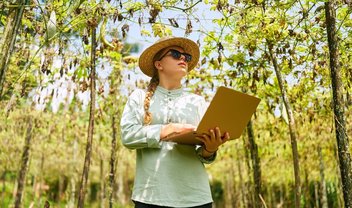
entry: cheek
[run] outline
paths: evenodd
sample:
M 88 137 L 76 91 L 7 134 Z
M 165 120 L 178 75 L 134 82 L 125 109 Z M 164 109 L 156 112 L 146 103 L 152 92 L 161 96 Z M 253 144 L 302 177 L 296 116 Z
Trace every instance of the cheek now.
M 163 69 L 170 70 L 176 69 L 174 68 L 178 66 L 176 61 L 167 59 L 167 60 L 164 61 L 162 65 Z

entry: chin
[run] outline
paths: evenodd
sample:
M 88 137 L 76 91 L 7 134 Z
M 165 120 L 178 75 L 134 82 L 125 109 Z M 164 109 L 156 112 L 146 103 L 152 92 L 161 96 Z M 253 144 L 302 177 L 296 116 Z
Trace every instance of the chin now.
M 182 72 L 184 72 L 186 75 L 188 72 L 188 68 L 182 68 L 182 70 L 181 68 Z
M 188 73 L 189 72 L 185 69 L 181 71 L 183 72 L 179 74 L 182 74 L 183 77 L 187 75 Z

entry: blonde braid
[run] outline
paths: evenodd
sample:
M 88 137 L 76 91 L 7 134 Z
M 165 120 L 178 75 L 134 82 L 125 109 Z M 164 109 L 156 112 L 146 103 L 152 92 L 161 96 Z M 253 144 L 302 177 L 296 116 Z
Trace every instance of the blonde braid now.
M 145 98 L 144 103 L 144 108 L 145 112 L 144 117 L 144 124 L 147 125 L 151 124 L 152 119 L 152 115 L 150 111 L 149 110 L 150 105 L 150 101 L 159 83 L 159 78 L 157 72 L 151 79 L 149 84 L 148 87 Z
M 150 101 L 159 83 L 159 79 L 158 70 L 155 68 L 154 67 L 153 75 L 148 86 L 144 102 L 144 112 L 145 110 L 144 119 L 144 124 L 147 125 L 151 124 L 152 119 L 152 115 L 150 111 L 149 110 L 150 105 Z M 165 48 L 161 50 L 153 57 L 153 63 L 155 63 L 155 61 L 159 60 L 160 57 L 164 52 L 167 48 Z

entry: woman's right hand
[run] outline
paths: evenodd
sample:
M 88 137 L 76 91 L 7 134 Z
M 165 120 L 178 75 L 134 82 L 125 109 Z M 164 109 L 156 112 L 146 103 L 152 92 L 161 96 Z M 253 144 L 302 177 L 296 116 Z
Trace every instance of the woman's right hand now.
M 173 123 L 169 123 L 171 124 L 164 125 L 161 130 L 160 137 L 161 140 L 166 140 L 172 136 L 182 133 L 189 132 L 195 130 L 196 126 L 189 124 Z

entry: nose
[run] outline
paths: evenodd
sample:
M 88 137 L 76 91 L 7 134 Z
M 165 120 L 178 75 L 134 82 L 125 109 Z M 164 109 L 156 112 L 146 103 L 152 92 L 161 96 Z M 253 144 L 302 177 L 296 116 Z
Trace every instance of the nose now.
M 180 59 L 184 61 L 185 63 L 186 61 L 185 55 L 181 54 Z

